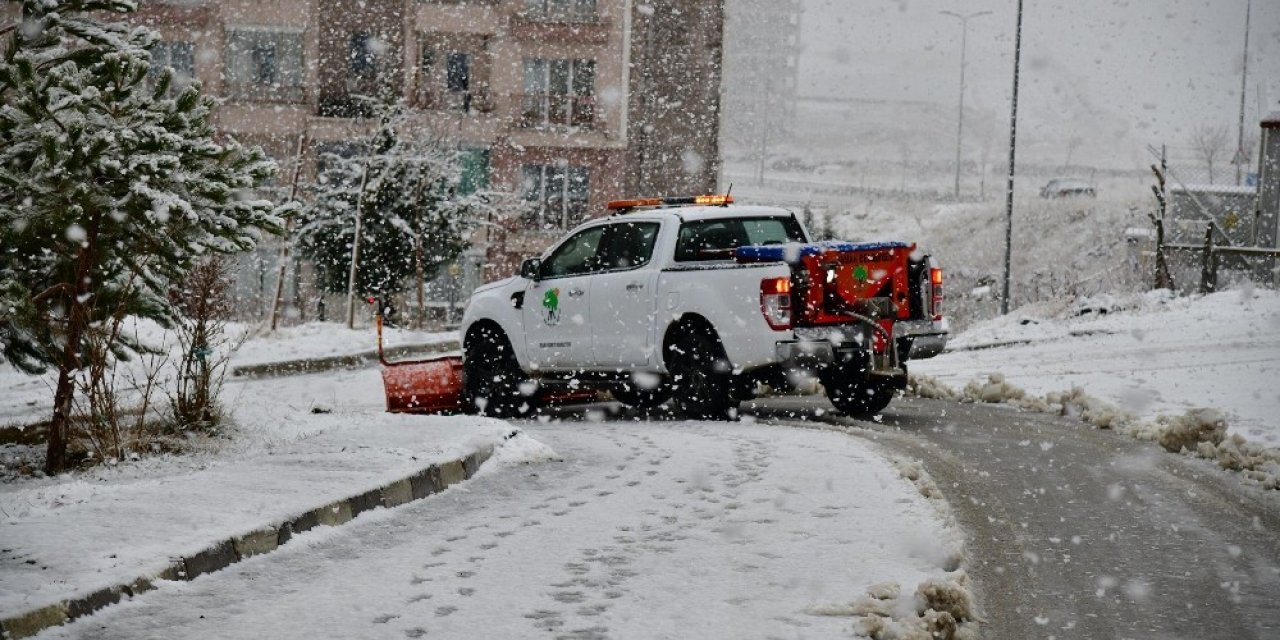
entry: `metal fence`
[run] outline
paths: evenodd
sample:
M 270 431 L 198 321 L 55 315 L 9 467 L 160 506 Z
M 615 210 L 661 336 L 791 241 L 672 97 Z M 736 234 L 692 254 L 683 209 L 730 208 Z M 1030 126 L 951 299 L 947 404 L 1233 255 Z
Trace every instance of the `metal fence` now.
M 1151 216 L 1154 227 L 1155 286 L 1210 292 L 1231 281 L 1243 280 L 1275 287 L 1280 276 L 1277 272 L 1278 248 L 1264 241 L 1268 236 L 1262 226 L 1268 223 L 1258 205 L 1256 175 L 1225 162 L 1212 166 L 1202 157 L 1192 161 L 1183 156 L 1171 156 L 1165 149 L 1157 157 L 1160 163 L 1152 166 L 1157 181 L 1153 189 L 1159 206 Z

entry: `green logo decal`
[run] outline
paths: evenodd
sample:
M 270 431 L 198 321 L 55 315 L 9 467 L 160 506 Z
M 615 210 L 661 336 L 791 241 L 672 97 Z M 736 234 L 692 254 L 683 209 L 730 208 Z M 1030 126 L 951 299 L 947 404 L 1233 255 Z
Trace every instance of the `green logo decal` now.
M 854 278 L 860 281 L 867 281 L 869 274 L 867 268 L 863 265 L 858 265 L 853 269 L 853 274 Z
M 546 291 L 543 298 L 542 304 L 545 310 L 544 315 L 544 320 L 547 325 L 552 326 L 558 324 L 560 320 L 559 299 L 560 290 L 557 288 L 553 288 Z

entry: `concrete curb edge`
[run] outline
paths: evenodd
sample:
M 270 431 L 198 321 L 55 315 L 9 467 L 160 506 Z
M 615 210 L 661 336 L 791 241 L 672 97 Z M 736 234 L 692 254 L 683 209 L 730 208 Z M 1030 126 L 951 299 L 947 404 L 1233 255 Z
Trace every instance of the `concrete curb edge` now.
M 120 601 L 156 589 L 156 581 L 190 581 L 201 575 L 218 571 L 242 560 L 276 550 L 298 534 L 320 526 L 340 526 L 366 511 L 379 507 L 392 508 L 433 495 L 474 476 L 493 453 L 494 446 L 486 446 L 465 456 L 417 470 L 412 475 L 393 481 L 375 489 L 320 506 L 285 521 L 222 540 L 195 554 L 170 559 L 167 568 L 155 574 L 139 577 L 125 584 L 119 584 L 22 613 L 0 619 L 0 638 L 8 640 L 31 637 L 43 631 L 89 615 Z M 511 432 L 505 439 L 513 437 L 518 432 Z
M 295 375 L 339 369 L 361 368 L 379 361 L 376 349 L 347 355 L 299 359 L 295 360 L 251 365 L 233 366 L 230 371 L 231 377 L 244 378 L 257 378 Z M 440 342 L 421 344 L 409 344 L 385 349 L 385 355 L 389 358 L 394 358 L 418 355 L 427 356 L 443 354 L 460 350 L 461 346 L 457 340 L 446 340 Z

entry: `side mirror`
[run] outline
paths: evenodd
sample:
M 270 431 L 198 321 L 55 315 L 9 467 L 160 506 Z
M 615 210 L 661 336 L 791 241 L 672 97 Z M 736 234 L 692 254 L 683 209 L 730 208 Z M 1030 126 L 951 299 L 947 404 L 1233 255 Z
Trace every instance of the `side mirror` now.
M 523 261 L 520 268 L 519 275 L 523 278 L 533 281 L 538 281 L 540 268 L 542 262 L 540 258 L 530 258 Z

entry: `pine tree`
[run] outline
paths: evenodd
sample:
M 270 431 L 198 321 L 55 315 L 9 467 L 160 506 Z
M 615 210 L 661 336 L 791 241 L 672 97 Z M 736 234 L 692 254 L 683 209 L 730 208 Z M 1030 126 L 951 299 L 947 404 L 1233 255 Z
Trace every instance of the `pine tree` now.
M 321 155 L 322 171 L 298 233 L 302 254 L 316 264 L 318 288 L 329 293 L 346 293 L 358 210 L 361 218 L 361 247 L 357 267 L 356 294 L 383 298 L 403 292 L 411 277 L 429 278 L 467 248 L 470 231 L 496 204 L 502 194 L 461 193 L 462 151 L 442 138 L 419 133 L 406 136 L 408 127 L 400 106 L 383 102 L 372 108 L 380 124 L 365 138 L 356 142 L 346 153 L 328 153 Z
M 87 333 L 109 312 L 124 307 L 133 315 L 168 324 L 173 312 L 166 293 L 201 256 L 252 249 L 263 232 L 279 232 L 281 208 L 252 195 L 276 170 L 259 149 L 247 149 L 217 136 L 209 120 L 215 104 L 194 83 L 174 95 L 171 71 L 149 82 L 150 50 L 158 38 L 155 32 L 110 18 L 134 10 L 134 2 L 123 0 L 24 0 L 21 21 L 0 36 L 0 225 L 0 336 L 3 359 L 30 373 L 56 366 L 58 373 L 45 469 L 53 474 L 66 468 L 67 428 L 74 390 L 73 375 L 83 364 Z M 140 345 L 119 342 L 111 347 L 121 357 Z

